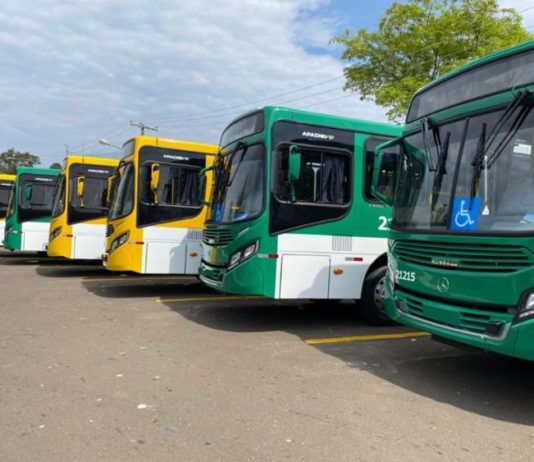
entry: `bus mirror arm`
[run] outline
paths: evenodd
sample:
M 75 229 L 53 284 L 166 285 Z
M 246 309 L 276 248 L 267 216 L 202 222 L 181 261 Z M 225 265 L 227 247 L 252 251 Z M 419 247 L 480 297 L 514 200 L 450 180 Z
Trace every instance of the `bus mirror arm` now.
M 110 206 L 109 205 L 111 201 L 112 188 L 115 177 L 115 175 L 112 175 L 107 178 L 107 187 L 105 201 L 106 199 L 106 206 Z
M 32 185 L 30 184 L 26 184 L 24 188 L 24 196 L 27 201 L 30 201 L 32 197 Z
M 205 193 L 206 172 L 214 170 L 213 166 L 205 168 L 204 168 L 199 171 L 198 175 L 199 181 L 198 190 L 198 194 L 200 203 L 206 206 L 210 206 L 210 202 L 204 199 Z
M 83 209 L 84 203 L 83 198 L 85 187 L 85 177 L 80 175 L 77 179 L 76 189 L 76 193 L 80 203 L 80 205 Z
M 288 172 L 288 177 L 290 182 L 297 181 L 299 180 L 301 171 L 301 154 L 299 146 L 295 145 L 290 145 L 289 149 Z
M 158 190 L 160 179 L 160 167 L 159 163 L 152 163 L 150 167 L 150 189 L 153 194 L 154 198 L 154 203 L 156 206 L 159 202 Z

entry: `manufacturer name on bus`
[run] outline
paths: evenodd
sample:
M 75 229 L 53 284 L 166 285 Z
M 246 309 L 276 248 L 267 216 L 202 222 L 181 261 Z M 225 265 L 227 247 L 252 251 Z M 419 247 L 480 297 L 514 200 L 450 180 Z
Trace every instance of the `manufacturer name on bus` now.
M 181 156 L 168 154 L 164 154 L 163 157 L 164 158 L 173 160 L 186 161 L 190 160 L 190 158 L 188 157 Z
M 54 182 L 55 180 L 56 179 L 50 178 L 45 178 L 39 177 L 35 177 L 34 179 L 35 181 L 50 182 Z
M 432 258 L 430 262 L 434 265 L 449 267 L 458 267 L 459 263 L 456 261 L 449 260 L 436 258 Z
M 304 131 L 302 134 L 303 137 L 306 137 L 311 138 L 324 140 L 331 141 L 335 139 L 335 136 L 322 133 Z
M 108 174 L 111 172 L 108 170 L 102 170 L 92 169 L 88 169 L 88 172 L 93 173 L 104 174 Z

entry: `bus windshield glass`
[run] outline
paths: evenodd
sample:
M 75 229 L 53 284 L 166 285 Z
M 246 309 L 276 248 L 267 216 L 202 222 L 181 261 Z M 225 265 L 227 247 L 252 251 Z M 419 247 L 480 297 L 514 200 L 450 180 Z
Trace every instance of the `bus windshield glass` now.
M 228 223 L 237 222 L 253 218 L 259 215 L 262 211 L 264 202 L 265 150 L 262 144 L 248 146 L 241 142 L 234 150 L 227 153 L 218 155 L 214 168 L 215 180 L 208 220 L 217 223 Z
M 407 124 L 427 115 L 452 106 L 489 95 L 534 83 L 534 49 L 526 52 L 517 54 L 494 62 L 490 62 L 474 69 L 450 78 L 417 94 L 413 99 L 407 117 Z
M 423 120 L 421 130 L 404 138 L 398 187 L 394 207 L 393 229 L 401 230 L 446 232 L 495 233 L 534 232 L 534 113 L 531 101 L 518 104 L 511 103 L 508 108 L 432 127 Z
M 52 217 L 56 217 L 62 214 L 65 209 L 65 186 L 66 182 L 65 177 L 62 173 L 58 178 L 56 187 L 54 193 L 53 205 L 52 210 Z
M 118 169 L 117 174 L 120 179 L 115 178 L 112 187 L 117 190 L 112 192 L 112 200 L 109 211 L 109 216 L 111 220 L 129 215 L 133 211 L 134 197 L 134 168 L 131 163 L 127 163 L 123 167 Z
M 13 184 L 12 182 L 4 181 L 0 181 L 0 218 L 5 217 L 7 209 L 10 195 Z

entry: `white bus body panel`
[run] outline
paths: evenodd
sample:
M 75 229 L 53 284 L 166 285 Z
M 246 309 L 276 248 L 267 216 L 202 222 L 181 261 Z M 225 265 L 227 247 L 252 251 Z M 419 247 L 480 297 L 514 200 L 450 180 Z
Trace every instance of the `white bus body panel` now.
M 3 245 L 4 236 L 5 232 L 5 220 L 0 220 L 0 247 L 4 246 Z
M 49 230 L 50 223 L 36 222 L 29 221 L 29 222 L 22 222 L 22 235 L 21 250 L 26 251 L 30 251 L 45 252 L 48 244 Z
M 278 253 L 276 283 L 275 293 L 277 298 L 308 299 L 360 299 L 364 280 L 367 270 L 376 259 L 387 252 L 387 239 L 345 236 L 312 235 L 292 234 L 280 234 L 278 238 Z M 334 270 L 341 270 L 341 274 L 334 274 Z
M 72 225 L 72 235 L 73 233 L 71 254 L 73 259 L 100 260 L 105 249 L 106 235 L 106 224 L 85 224 L 81 223 Z
M 144 274 L 198 274 L 198 270 L 200 263 L 200 242 L 202 230 L 197 229 L 175 228 L 151 226 L 143 229 L 143 262 L 142 266 Z

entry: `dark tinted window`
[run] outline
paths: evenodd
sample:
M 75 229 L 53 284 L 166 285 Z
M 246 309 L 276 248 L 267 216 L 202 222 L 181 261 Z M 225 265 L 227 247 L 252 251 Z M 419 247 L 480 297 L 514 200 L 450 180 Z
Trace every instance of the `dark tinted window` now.
M 137 221 L 138 226 L 142 226 L 183 219 L 191 218 L 198 215 L 202 209 L 198 192 L 198 175 L 200 171 L 206 164 L 206 154 L 195 152 L 149 146 L 143 146 L 139 152 L 139 190 Z M 159 165 L 160 178 L 157 190 L 157 199 L 151 188 L 151 171 L 153 165 Z
M 348 212 L 352 198 L 353 182 L 353 166 L 354 132 L 327 127 L 302 124 L 279 120 L 272 128 L 272 166 L 270 232 L 274 234 L 305 226 L 341 219 Z M 289 149 L 300 153 L 300 174 L 298 180 L 289 181 Z
M 53 205 L 52 210 L 52 217 L 56 217 L 60 215 L 64 212 L 65 208 L 65 190 L 66 180 L 63 174 L 58 177 L 54 193 Z
M 110 219 L 120 218 L 128 215 L 133 211 L 134 197 L 134 169 L 133 164 L 129 163 L 124 165 L 124 167 L 120 169 L 118 173 L 120 178 L 118 181 L 117 191 L 110 206 Z
M 221 137 L 220 146 L 224 147 L 238 140 L 250 135 L 262 132 L 264 128 L 264 113 L 261 111 L 235 121 L 226 128 Z
M 55 189 L 56 176 L 47 175 L 25 174 L 21 174 L 19 181 L 19 221 L 26 221 L 50 216 L 52 209 L 54 188 Z
M 13 187 L 13 182 L 9 181 L 5 181 L 1 180 L 0 183 L 0 218 L 5 218 L 8 206 L 10 194 Z
M 529 51 L 493 62 L 484 65 L 451 78 L 415 96 L 412 101 L 407 117 L 408 123 L 445 108 L 467 101 L 528 84 L 534 83 L 534 49 Z
M 114 174 L 115 170 L 112 166 L 102 166 L 86 164 L 74 164 L 69 167 L 69 199 L 68 224 L 106 217 L 108 208 L 107 200 L 109 183 L 111 178 Z M 77 186 L 80 181 L 84 184 L 82 197 L 78 196 Z

